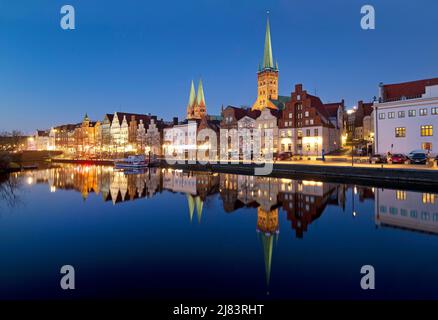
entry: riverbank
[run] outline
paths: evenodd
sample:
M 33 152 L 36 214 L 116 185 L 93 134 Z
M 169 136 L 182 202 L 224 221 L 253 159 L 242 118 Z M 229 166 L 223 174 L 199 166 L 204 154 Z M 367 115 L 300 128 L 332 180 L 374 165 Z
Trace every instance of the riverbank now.
M 114 160 L 104 159 L 106 160 L 96 160 L 74 159 L 67 159 L 57 158 L 53 158 L 52 161 L 52 163 L 74 163 L 79 164 L 98 165 L 114 165 Z

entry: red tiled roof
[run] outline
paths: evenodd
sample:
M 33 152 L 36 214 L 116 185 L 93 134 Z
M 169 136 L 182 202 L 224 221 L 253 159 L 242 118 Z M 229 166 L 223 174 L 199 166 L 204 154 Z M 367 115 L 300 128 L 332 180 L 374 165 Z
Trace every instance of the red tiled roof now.
M 407 97 L 405 98 L 420 96 L 425 93 L 425 87 L 427 86 L 438 85 L 438 78 L 432 78 L 434 79 L 429 79 L 413 81 L 395 84 L 391 84 L 383 85 L 383 100 L 397 100 L 403 97 Z
M 339 107 L 343 105 L 343 102 L 335 102 L 337 103 L 332 103 L 324 104 L 324 106 L 330 118 L 331 117 L 337 117 L 337 114 Z
M 135 120 L 138 122 L 142 119 L 144 124 L 148 124 L 150 122 L 151 116 L 148 115 L 131 113 L 117 112 L 117 116 L 120 124 L 121 124 L 125 116 L 129 126 L 132 116 L 135 116 Z
M 246 108 L 241 107 L 227 106 L 226 110 L 227 109 L 229 109 L 233 110 L 234 114 L 234 117 L 236 118 L 236 122 L 237 121 L 244 117 L 248 113 L 248 109 Z
M 364 116 L 370 116 L 373 111 L 373 103 L 365 103 L 363 104 L 364 110 Z
M 258 118 L 260 116 L 261 112 L 260 110 L 249 110 L 246 115 L 251 118 L 254 119 Z
M 329 125 L 332 125 L 329 120 L 330 116 L 330 115 L 324 105 L 321 101 L 320 98 L 309 94 L 307 94 L 307 98 L 308 97 L 311 99 L 312 103 L 312 107 L 314 107 L 323 119 L 320 119 L 324 122 Z

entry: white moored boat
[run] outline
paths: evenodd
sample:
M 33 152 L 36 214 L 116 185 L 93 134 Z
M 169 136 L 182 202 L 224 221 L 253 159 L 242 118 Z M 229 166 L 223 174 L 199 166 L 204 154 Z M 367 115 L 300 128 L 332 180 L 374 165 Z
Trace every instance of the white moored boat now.
M 148 158 L 147 160 L 144 155 L 132 155 L 125 158 L 116 160 L 114 164 L 116 168 L 122 169 L 141 168 L 150 166 L 153 162 L 151 158 L 150 162 Z

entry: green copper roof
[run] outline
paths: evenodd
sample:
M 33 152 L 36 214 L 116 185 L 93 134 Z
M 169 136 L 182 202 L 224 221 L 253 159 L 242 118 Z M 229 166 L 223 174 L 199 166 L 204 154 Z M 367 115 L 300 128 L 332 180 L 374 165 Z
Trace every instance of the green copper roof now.
M 203 88 L 202 79 L 200 79 L 198 87 L 197 98 L 197 104 L 200 105 L 202 101 L 205 106 L 205 101 L 204 92 Z
M 190 92 L 188 106 L 189 107 L 193 106 L 194 102 L 195 102 L 196 96 L 195 92 L 194 83 L 192 79 Z
M 270 279 L 272 262 L 273 244 L 274 236 L 272 235 L 267 235 L 263 233 L 261 235 L 265 264 L 266 279 L 266 283 L 269 287 Z
M 274 69 L 274 65 L 272 51 L 271 41 L 270 28 L 269 19 L 268 17 L 267 22 L 265 38 L 264 56 L 263 59 L 263 67 L 264 69 L 269 68 Z
M 192 222 L 193 216 L 195 205 L 193 197 L 188 192 L 186 195 L 188 203 L 189 208 L 189 212 L 190 222 Z
M 195 200 L 197 213 L 198 223 L 202 222 L 201 221 L 203 205 L 203 201 L 202 200 L 198 195 Z

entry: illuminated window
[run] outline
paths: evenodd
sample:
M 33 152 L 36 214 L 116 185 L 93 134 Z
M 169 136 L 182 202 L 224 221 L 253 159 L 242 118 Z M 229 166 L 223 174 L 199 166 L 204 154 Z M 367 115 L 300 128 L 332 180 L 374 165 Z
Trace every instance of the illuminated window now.
M 395 112 L 388 112 L 388 119 L 392 119 L 395 118 Z
M 435 203 L 435 199 L 436 195 L 431 193 L 423 193 L 422 196 L 422 202 L 425 204 L 429 203 L 433 204 Z
M 379 116 L 380 121 L 381 120 L 385 119 L 385 113 L 380 113 Z
M 406 191 L 401 190 L 397 190 L 396 193 L 396 199 L 399 200 L 406 200 L 407 197 L 406 192 Z
M 404 118 L 405 116 L 405 111 L 399 111 L 398 114 L 398 118 Z
M 409 110 L 408 114 L 410 118 L 411 117 L 415 117 L 416 115 L 416 110 Z
M 427 150 L 431 151 L 432 149 L 432 143 L 430 142 L 425 142 L 423 143 L 422 144 L 422 148 L 423 150 Z
M 305 111 L 305 117 L 309 117 L 309 111 Z
M 396 127 L 395 130 L 395 137 L 399 138 L 400 137 L 406 137 L 406 128 L 404 127 Z
M 428 113 L 426 108 L 422 108 L 424 109 L 420 109 L 419 112 L 420 116 L 426 116 Z
M 436 107 L 435 107 L 431 109 L 431 114 L 433 115 L 437 115 L 438 113 L 438 108 Z
M 421 126 L 421 136 L 433 136 L 433 126 L 431 125 L 423 125 L 425 126 Z

